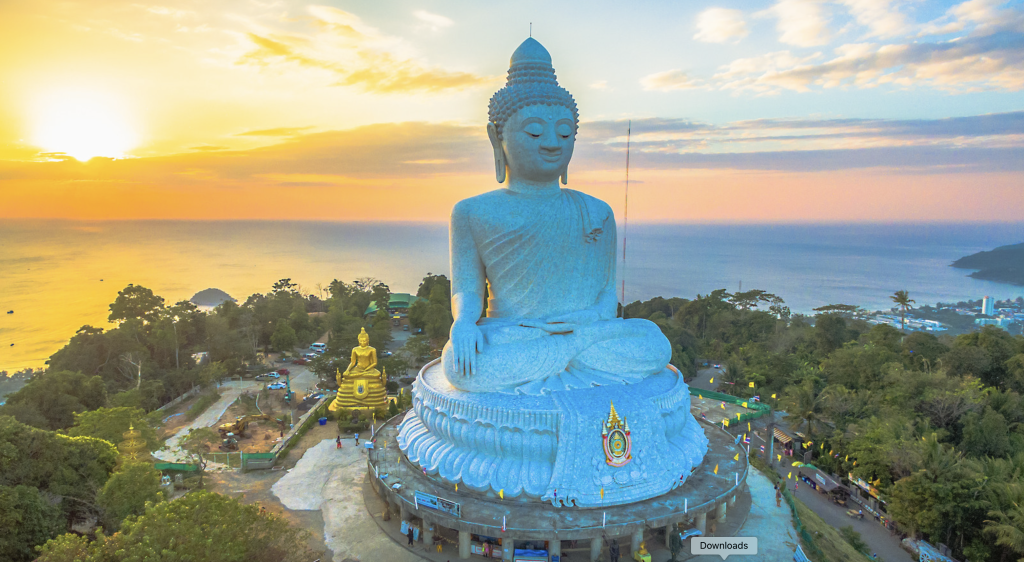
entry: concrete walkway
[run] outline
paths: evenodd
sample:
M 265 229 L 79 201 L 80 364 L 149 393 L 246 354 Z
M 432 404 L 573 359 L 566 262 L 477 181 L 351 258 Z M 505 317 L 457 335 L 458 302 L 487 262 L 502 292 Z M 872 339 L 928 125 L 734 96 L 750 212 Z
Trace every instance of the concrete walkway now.
M 366 454 L 348 438 L 341 450 L 336 450 L 334 440 L 325 440 L 307 451 L 295 466 L 272 487 L 271 491 L 290 510 L 322 510 L 325 543 L 333 552 L 335 562 L 350 560 L 399 562 L 417 562 L 423 559 L 393 541 L 381 531 L 365 507 L 363 499 L 363 484 L 366 473 Z

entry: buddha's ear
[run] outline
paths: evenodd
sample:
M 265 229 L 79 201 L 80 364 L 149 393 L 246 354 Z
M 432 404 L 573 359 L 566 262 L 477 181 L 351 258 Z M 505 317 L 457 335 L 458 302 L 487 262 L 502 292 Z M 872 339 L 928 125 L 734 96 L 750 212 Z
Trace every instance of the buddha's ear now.
M 493 122 L 489 122 L 487 126 L 487 132 L 494 152 L 494 156 L 496 179 L 497 183 L 504 183 L 506 176 L 506 162 L 504 152 L 501 141 L 498 137 L 497 127 Z
M 561 174 L 560 178 L 562 185 L 567 185 L 567 165 L 566 167 Z

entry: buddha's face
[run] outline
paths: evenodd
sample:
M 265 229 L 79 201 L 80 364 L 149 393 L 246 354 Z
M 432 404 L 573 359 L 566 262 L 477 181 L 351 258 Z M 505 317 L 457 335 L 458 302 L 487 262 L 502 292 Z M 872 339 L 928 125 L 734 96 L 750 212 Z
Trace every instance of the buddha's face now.
M 566 168 L 572 156 L 574 147 L 575 127 L 572 112 L 567 108 L 561 106 L 531 105 L 518 111 L 508 119 L 504 127 L 502 144 L 510 178 L 539 182 L 555 181 Z
M 360 334 L 357 338 L 358 344 L 362 347 L 367 347 L 369 343 L 369 339 L 368 335 L 364 335 Z

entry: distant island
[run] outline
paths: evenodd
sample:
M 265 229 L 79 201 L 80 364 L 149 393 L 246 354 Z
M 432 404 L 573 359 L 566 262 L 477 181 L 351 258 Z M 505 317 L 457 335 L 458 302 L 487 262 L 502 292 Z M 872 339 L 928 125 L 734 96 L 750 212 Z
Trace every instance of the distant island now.
M 989 251 L 984 251 L 958 259 L 950 265 L 956 268 L 977 270 L 968 275 L 973 278 L 1016 285 L 1024 287 L 1024 243 L 1002 246 Z
M 215 307 L 227 301 L 237 302 L 238 301 L 222 290 L 214 288 L 208 288 L 197 293 L 188 300 L 198 306 Z

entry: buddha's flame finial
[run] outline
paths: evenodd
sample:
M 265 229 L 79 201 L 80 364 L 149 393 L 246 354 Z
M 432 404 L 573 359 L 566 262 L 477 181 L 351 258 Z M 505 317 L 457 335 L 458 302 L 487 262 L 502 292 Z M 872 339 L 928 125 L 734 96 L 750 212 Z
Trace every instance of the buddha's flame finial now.
M 606 434 L 608 430 L 619 429 L 623 429 L 623 421 L 619 417 L 614 407 L 614 403 L 610 401 L 610 414 L 607 421 L 605 422 L 604 427 L 603 434 Z

